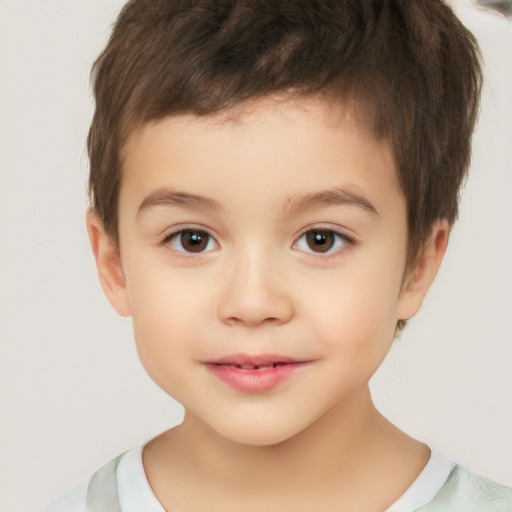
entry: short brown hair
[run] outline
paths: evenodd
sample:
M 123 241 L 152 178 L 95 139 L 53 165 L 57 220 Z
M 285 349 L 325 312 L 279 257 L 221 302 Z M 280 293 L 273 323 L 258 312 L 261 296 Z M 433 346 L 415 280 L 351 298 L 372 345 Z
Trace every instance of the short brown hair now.
M 408 207 L 409 262 L 413 261 L 436 219 L 445 218 L 452 224 L 457 215 L 459 190 L 469 166 L 471 137 L 478 108 L 481 79 L 478 47 L 475 39 L 442 0 L 131 0 L 122 8 L 107 46 L 94 65 L 93 78 L 96 108 L 88 139 L 90 163 L 90 194 L 92 206 L 103 220 L 106 230 L 117 239 L 118 203 L 122 163 L 121 152 L 128 136 L 134 128 L 165 117 L 187 113 L 203 116 L 233 107 L 245 101 L 284 92 L 307 96 L 319 94 L 330 100 L 354 104 L 359 117 L 375 138 L 389 141 L 395 158 L 398 180 Z

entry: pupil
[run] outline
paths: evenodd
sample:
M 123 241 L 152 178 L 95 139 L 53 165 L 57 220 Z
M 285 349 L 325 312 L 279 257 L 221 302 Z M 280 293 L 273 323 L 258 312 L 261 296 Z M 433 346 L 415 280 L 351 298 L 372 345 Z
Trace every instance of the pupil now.
M 183 247 L 189 252 L 202 252 L 205 248 L 208 242 L 208 236 L 206 233 L 199 231 L 183 231 L 181 235 L 181 242 Z
M 321 231 L 313 230 L 307 233 L 307 242 L 309 247 L 316 252 L 326 252 L 332 248 L 334 243 L 334 237 L 332 233 L 328 231 Z

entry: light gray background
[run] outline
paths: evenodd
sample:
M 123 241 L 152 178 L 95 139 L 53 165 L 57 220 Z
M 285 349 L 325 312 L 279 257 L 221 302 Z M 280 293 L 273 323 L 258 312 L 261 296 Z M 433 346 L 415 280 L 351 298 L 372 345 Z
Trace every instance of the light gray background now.
M 154 385 L 139 366 L 133 346 L 130 321 L 116 317 L 99 290 L 84 228 L 86 174 L 85 139 L 92 111 L 88 82 L 90 65 L 107 40 L 110 25 L 124 0 L 0 0 L 0 505 L 0 512 L 26 512 L 40 510 L 52 497 L 111 458 L 180 421 L 182 409 Z M 512 176 L 510 158 L 512 146 L 512 22 L 477 11 L 462 0 L 457 4 L 461 17 L 479 38 L 485 58 L 487 79 L 481 119 L 475 141 L 472 174 L 464 193 L 460 222 L 456 225 L 444 265 L 423 309 L 394 348 L 372 385 L 379 408 L 402 428 L 473 469 L 512 486 L 512 215 Z

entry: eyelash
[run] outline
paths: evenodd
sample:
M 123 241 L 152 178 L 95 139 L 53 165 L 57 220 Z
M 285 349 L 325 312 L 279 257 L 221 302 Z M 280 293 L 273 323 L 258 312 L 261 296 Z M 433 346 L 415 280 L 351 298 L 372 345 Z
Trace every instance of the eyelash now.
M 171 243 L 173 239 L 178 239 L 182 234 L 187 232 L 194 233 L 199 233 L 204 234 L 208 239 L 207 244 L 207 248 L 212 239 L 217 246 L 218 244 L 213 236 L 209 234 L 206 230 L 198 228 L 192 227 L 185 227 L 173 232 L 168 235 L 163 239 L 162 244 L 167 247 L 171 247 Z M 178 251 L 182 257 L 192 258 L 196 258 L 204 253 L 204 250 L 196 253 L 184 250 L 174 249 L 177 253 Z
M 317 253 L 313 251 L 302 251 L 313 257 L 325 261 L 338 257 L 349 248 L 357 243 L 353 238 L 329 228 L 317 227 L 305 229 L 295 240 L 291 248 L 296 248 L 297 244 L 303 237 L 309 233 L 314 232 L 331 234 L 339 240 L 341 239 L 343 246 L 333 252 Z M 162 246 L 170 247 L 173 239 L 176 239 L 186 232 L 199 233 L 205 235 L 208 239 L 206 248 L 212 240 L 218 247 L 218 243 L 213 236 L 203 229 L 191 227 L 185 227 L 167 235 L 162 242 Z M 195 258 L 206 253 L 203 250 L 196 253 L 184 250 L 174 249 L 184 257 L 191 258 Z M 327 250 L 332 251 L 331 248 Z
M 356 241 L 352 238 L 344 234 L 330 228 L 322 227 L 309 227 L 302 232 L 296 239 L 292 247 L 296 247 L 297 243 L 306 235 L 313 232 L 325 233 L 330 234 L 342 241 L 342 247 L 332 252 L 320 253 L 312 251 L 304 251 L 310 256 L 323 261 L 328 261 L 341 256 L 347 249 L 356 245 Z M 331 252 L 331 249 L 327 250 Z

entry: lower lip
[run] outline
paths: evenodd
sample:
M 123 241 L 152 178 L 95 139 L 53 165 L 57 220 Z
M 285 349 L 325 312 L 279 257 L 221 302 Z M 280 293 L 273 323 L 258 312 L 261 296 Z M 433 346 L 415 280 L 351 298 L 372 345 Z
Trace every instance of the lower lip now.
M 296 363 L 290 363 L 262 369 L 246 370 L 234 366 L 213 364 L 208 363 L 206 366 L 215 376 L 238 391 L 246 393 L 264 393 L 272 390 L 282 383 L 291 378 L 294 373 L 309 363 L 306 362 L 300 362 Z

